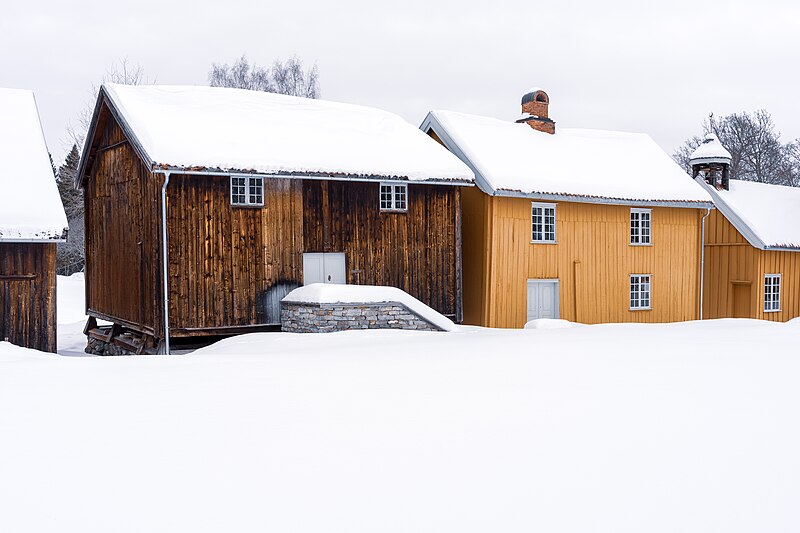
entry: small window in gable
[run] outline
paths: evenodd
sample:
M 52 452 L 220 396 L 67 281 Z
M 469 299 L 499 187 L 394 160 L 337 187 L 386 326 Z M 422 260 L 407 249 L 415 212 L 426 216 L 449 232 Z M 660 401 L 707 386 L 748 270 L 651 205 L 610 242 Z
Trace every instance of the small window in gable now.
M 781 279 L 781 274 L 768 274 L 765 276 L 764 287 L 764 312 L 776 312 L 780 311 L 780 301 Z
M 254 176 L 233 175 L 230 181 L 230 194 L 231 204 L 235 206 L 264 206 L 264 177 Z
M 556 243 L 556 204 L 540 203 L 532 203 L 532 237 L 531 239 L 533 243 Z
M 407 184 L 381 183 L 380 188 L 379 204 L 381 211 L 407 211 L 408 197 Z
M 651 209 L 632 208 L 630 214 L 630 245 L 648 245 L 652 244 L 651 235 Z

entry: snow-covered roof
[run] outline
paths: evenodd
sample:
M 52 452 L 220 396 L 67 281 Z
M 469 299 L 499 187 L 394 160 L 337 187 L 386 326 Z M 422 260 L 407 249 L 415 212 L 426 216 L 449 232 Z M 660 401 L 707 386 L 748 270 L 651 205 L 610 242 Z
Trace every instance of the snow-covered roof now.
M 433 181 L 474 182 L 474 176 L 468 167 L 413 126 L 395 114 L 369 107 L 239 89 L 190 86 L 131 86 L 105 83 L 103 90 L 128 130 L 154 166 L 265 173 L 323 174 Z
M 729 180 L 730 190 L 718 190 L 706 184 L 698 176 L 697 181 L 705 186 L 714 199 L 716 206 L 746 239 L 752 245 L 760 249 L 771 249 L 800 251 L 800 188 L 738 180 Z
M 455 324 L 449 319 L 397 287 L 341 284 L 315 283 L 294 289 L 281 301 L 295 303 L 324 303 L 328 304 L 343 303 L 377 303 L 396 302 L 400 303 L 433 325 L 444 331 L 451 331 L 455 330 Z
M 421 126 L 424 132 L 432 128 L 443 143 L 471 167 L 476 175 L 476 183 L 488 194 L 511 195 L 605 203 L 642 203 L 698 207 L 712 203 L 709 195 L 700 187 L 646 134 L 596 130 L 559 128 L 554 135 L 536 131 L 526 124 L 448 111 L 431 111 Z
M 27 90 L 0 88 L 0 241 L 26 241 L 59 240 L 65 237 L 68 224 L 52 169 L 33 93 Z
M 732 157 L 730 153 L 721 143 L 715 134 L 710 133 L 705 136 L 703 141 L 693 152 L 690 157 L 691 165 L 707 163 L 725 163 L 730 164 Z

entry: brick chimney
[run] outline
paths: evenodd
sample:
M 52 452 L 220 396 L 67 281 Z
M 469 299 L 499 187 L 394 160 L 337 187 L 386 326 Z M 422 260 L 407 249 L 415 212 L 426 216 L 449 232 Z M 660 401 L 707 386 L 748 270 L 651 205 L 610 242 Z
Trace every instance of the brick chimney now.
M 522 98 L 522 116 L 515 122 L 520 123 L 526 123 L 535 130 L 551 134 L 555 134 L 555 122 L 549 118 L 549 97 L 545 91 L 539 88 L 531 88 Z

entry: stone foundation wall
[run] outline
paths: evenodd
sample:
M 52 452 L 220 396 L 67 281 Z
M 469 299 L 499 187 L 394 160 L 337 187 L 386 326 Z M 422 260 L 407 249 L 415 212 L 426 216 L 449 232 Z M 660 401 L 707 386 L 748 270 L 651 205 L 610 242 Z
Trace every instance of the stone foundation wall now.
M 328 304 L 281 302 L 281 319 L 282 331 L 300 333 L 317 333 L 361 329 L 396 329 L 426 331 L 440 331 L 440 329 L 422 318 L 402 304 L 397 302 L 369 303 Z
M 117 345 L 112 342 L 108 343 L 94 338 L 89 337 L 87 341 L 87 346 L 84 351 L 89 354 L 106 356 L 125 355 L 133 355 L 133 352 L 127 350 Z

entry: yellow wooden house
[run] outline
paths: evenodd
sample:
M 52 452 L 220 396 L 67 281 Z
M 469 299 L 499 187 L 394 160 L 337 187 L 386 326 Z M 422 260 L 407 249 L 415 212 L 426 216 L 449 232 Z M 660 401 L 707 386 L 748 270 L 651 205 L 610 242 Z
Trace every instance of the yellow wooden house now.
M 702 220 L 713 207 L 709 194 L 676 164 L 649 136 L 642 134 L 580 129 L 557 129 L 549 114 L 549 96 L 542 89 L 532 89 L 522 97 L 522 115 L 516 122 L 446 111 L 431 111 L 420 127 L 464 161 L 475 172 L 477 187 L 462 192 L 464 317 L 466 323 L 495 327 L 521 327 L 528 321 L 540 318 L 560 318 L 583 323 L 620 322 L 663 322 L 688 320 L 700 318 Z
M 705 318 L 749 318 L 779 321 L 784 321 L 800 316 L 800 188 L 728 179 L 728 172 L 731 156 L 711 133 L 692 155 L 692 166 L 695 179 L 706 188 L 717 208 L 708 218 L 705 235 L 705 286 L 703 302 Z

